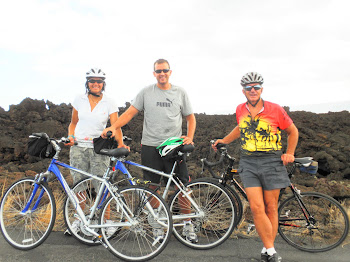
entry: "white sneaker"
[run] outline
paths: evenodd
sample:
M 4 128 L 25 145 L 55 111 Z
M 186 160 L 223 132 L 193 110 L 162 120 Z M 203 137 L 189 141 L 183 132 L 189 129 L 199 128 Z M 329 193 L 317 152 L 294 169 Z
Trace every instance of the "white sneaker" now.
M 194 243 L 198 243 L 198 238 L 196 234 L 194 229 L 194 225 L 191 223 L 185 223 L 184 227 L 183 228 L 183 233 L 182 231 L 183 236 L 185 236 L 187 241 Z
M 109 227 L 104 229 L 106 229 L 106 235 L 108 239 L 110 237 L 117 231 L 118 227 Z M 112 224 L 115 223 L 111 220 L 106 220 L 106 224 Z
M 159 223 L 154 220 L 154 218 L 150 212 L 148 215 L 148 223 L 151 225 L 154 238 L 155 239 L 164 239 L 164 231 Z M 154 211 L 157 215 L 157 209 L 156 209 Z
M 80 230 L 80 220 L 76 220 L 71 224 L 71 228 L 70 229 L 76 233 L 78 233 Z M 71 235 L 71 233 L 68 228 L 64 233 L 66 235 Z

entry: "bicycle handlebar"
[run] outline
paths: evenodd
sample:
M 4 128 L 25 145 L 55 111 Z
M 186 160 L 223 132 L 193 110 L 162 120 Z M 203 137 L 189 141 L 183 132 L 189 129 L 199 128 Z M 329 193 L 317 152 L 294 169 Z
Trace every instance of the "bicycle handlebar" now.
M 218 165 L 222 163 L 225 157 L 225 155 L 221 154 L 219 161 L 215 162 L 211 162 L 206 159 L 206 158 L 200 160 L 204 163 L 205 166 L 209 167 L 213 167 Z
M 126 141 L 128 142 L 133 140 L 132 139 L 126 136 L 123 136 L 123 142 L 127 142 Z M 112 134 L 113 134 L 112 131 L 109 131 L 106 133 L 107 139 L 111 138 Z

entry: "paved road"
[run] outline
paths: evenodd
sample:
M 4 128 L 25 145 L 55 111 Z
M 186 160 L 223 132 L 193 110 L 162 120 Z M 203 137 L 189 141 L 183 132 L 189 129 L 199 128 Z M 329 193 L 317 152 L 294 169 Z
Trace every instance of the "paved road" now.
M 88 262 L 121 261 L 101 246 L 90 247 L 82 244 L 72 237 L 64 236 L 62 232 L 52 232 L 48 239 L 42 245 L 35 249 L 28 251 L 22 251 L 12 248 L 4 239 L 0 234 L 0 261 L 3 262 L 45 262 L 50 261 L 54 262 L 69 261 L 79 262 L 81 261 Z M 256 237 L 248 238 L 230 239 L 218 247 L 210 250 L 194 250 L 184 246 L 177 241 L 173 236 L 171 241 L 163 252 L 152 261 L 159 262 L 172 262 L 176 261 L 186 262 L 190 262 L 194 261 L 199 262 L 216 262 L 237 261 L 241 262 L 250 261 L 259 261 L 259 253 L 261 249 L 261 245 L 259 241 Z M 278 237 L 276 243 L 276 248 L 282 256 L 284 262 L 294 262 L 298 261 L 307 262 L 321 262 L 325 261 L 342 262 L 350 262 L 350 243 L 327 252 L 319 253 L 309 253 L 300 251 L 290 246 Z

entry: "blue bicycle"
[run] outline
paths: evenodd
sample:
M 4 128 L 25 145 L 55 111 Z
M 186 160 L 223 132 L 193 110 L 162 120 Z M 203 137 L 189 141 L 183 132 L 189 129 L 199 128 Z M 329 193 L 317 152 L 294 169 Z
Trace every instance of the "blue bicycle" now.
M 119 188 L 111 183 L 111 164 L 102 178 L 77 169 L 61 162 L 58 160 L 61 149 L 58 143 L 67 143 L 69 139 L 65 138 L 58 140 L 50 138 L 44 133 L 35 133 L 30 138 L 39 140 L 37 144 L 40 149 L 40 155 L 47 157 L 53 157 L 47 171 L 39 174 L 34 177 L 28 177 L 18 180 L 7 189 L 1 202 L 0 218 L 1 226 L 1 231 L 6 241 L 16 249 L 27 250 L 37 247 L 47 239 L 54 225 L 56 214 L 56 206 L 54 196 L 48 184 L 49 181 L 56 177 L 59 181 L 67 195 L 67 200 L 65 206 L 65 221 L 72 234 L 83 242 L 87 239 L 82 240 L 81 233 L 89 237 L 87 242 L 101 244 L 119 258 L 129 261 L 144 261 L 154 258 L 166 247 L 171 235 L 173 224 L 169 208 L 163 199 L 153 191 L 141 186 L 134 185 L 127 187 Z M 59 167 L 69 169 L 87 176 L 94 186 L 94 192 L 90 190 L 93 186 L 81 185 L 71 189 L 60 172 Z M 128 155 L 128 150 L 124 148 L 105 150 L 104 154 L 109 156 L 113 164 L 119 157 Z M 90 207 L 85 201 L 90 197 L 94 200 Z M 70 213 L 74 208 L 73 216 L 67 217 Z M 158 208 L 154 208 L 156 202 Z M 155 227 L 159 230 L 154 232 Z

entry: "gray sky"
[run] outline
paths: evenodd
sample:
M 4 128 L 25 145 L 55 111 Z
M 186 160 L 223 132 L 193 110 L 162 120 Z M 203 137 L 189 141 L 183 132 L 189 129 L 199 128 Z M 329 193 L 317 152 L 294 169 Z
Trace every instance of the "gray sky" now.
M 350 110 L 350 21 L 349 17 L 350 1 L 303 0 L 285 1 L 218 0 L 214 1 L 204 0 L 149 0 L 145 1 L 93 0 L 12 0 L 1 3 L 1 15 L 0 68 L 2 84 L 2 94 L 0 98 L 0 106 L 7 110 L 10 104 L 18 104 L 26 97 L 49 100 L 57 104 L 72 102 L 76 95 L 85 91 L 85 73 L 92 67 L 101 67 L 107 75 L 106 93 L 115 98 L 119 106 L 132 99 L 142 87 L 155 82 L 153 75 L 153 62 L 159 58 L 167 58 L 173 71 L 170 82 L 185 88 L 189 94 L 196 113 L 219 114 L 234 113 L 237 105 L 245 100 L 241 90 L 240 79 L 248 71 L 258 71 L 265 78 L 263 98 L 281 105 L 299 109 L 304 105 L 330 103 L 344 106 L 339 109 L 330 107 L 328 111 Z

